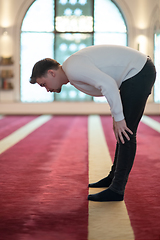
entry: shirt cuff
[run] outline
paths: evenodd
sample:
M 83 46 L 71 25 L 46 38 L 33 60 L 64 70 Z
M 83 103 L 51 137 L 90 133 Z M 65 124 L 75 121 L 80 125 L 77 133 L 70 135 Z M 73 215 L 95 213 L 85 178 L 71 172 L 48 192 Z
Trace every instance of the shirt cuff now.
M 120 121 L 124 119 L 124 116 L 122 112 L 117 114 L 112 114 L 112 117 L 114 117 L 114 120 L 117 121 L 115 122 Z

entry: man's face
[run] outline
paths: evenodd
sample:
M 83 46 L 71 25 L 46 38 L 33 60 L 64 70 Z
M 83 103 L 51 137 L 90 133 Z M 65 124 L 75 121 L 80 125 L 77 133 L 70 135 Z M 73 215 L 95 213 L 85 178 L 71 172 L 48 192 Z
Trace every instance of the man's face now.
M 58 73 L 58 71 L 54 70 L 48 70 L 47 74 L 44 76 L 40 78 L 37 78 L 36 81 L 41 87 L 45 87 L 48 93 L 49 92 L 53 92 L 60 93 L 61 91 L 62 83 L 61 85 L 60 77 Z

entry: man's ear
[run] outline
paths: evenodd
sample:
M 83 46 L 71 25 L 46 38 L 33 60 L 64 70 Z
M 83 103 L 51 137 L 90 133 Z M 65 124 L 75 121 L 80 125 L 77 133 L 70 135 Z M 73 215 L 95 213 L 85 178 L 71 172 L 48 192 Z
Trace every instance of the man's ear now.
M 56 75 L 56 74 L 55 70 L 51 69 L 50 68 L 47 72 L 47 73 L 52 75 L 54 78 Z

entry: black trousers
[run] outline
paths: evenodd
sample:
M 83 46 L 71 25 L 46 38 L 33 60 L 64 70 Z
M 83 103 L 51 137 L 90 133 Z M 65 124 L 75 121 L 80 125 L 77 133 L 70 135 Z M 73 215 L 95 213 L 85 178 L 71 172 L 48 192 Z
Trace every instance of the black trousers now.
M 136 152 L 136 134 L 139 122 L 143 114 L 146 103 L 148 97 L 151 93 L 151 90 L 155 81 L 156 75 L 156 70 L 154 64 L 148 56 L 146 63 L 141 71 L 137 74 L 131 78 L 123 82 L 120 87 L 120 94 L 122 102 L 124 115 L 126 123 L 129 129 L 132 129 L 133 135 L 129 134 L 130 138 L 130 142 L 124 137 L 126 143 L 117 143 L 116 148 L 114 162 L 111 170 L 109 176 L 113 179 L 111 184 L 109 188 L 115 192 L 120 194 L 124 194 L 125 188 L 128 178 L 130 172 L 133 165 L 134 160 Z

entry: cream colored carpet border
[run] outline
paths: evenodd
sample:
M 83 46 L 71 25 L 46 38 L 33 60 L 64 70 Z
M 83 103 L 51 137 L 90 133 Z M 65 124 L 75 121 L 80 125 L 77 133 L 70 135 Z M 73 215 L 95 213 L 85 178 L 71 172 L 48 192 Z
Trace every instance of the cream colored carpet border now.
M 1 154 L 8 149 L 17 143 L 31 133 L 46 122 L 51 119 L 52 116 L 50 115 L 43 115 L 39 117 L 38 117 L 32 121 L 20 128 L 19 129 L 8 136 L 0 141 L 0 154 Z
M 89 215 L 88 238 L 90 240 L 134 240 L 134 236 L 127 211 L 124 201 L 120 202 L 99 202 L 101 203 L 89 201 Z M 89 176 L 89 182 L 94 182 L 102 178 L 107 175 L 110 170 L 111 164 L 112 164 L 109 152 L 106 143 L 105 138 L 102 127 L 100 117 L 95 115 L 96 116 L 89 116 Z M 102 189 L 90 189 L 89 192 L 94 193 L 104 190 Z
M 160 123 L 149 117 L 145 115 L 144 114 L 141 120 L 142 122 L 150 127 L 156 131 L 160 133 Z

